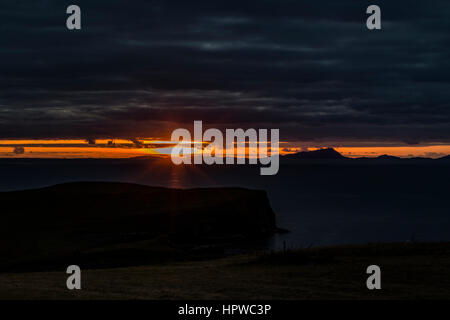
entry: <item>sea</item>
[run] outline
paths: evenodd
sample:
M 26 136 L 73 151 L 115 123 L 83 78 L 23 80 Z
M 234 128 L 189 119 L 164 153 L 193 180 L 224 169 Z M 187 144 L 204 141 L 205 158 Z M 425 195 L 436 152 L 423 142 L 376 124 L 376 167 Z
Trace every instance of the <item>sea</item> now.
M 261 176 L 259 165 L 189 165 L 175 166 L 166 158 L 148 158 L 131 159 L 0 159 L 0 191 L 23 190 L 76 181 L 109 181 L 134 183 L 172 188 L 194 188 L 239 187 L 265 190 L 276 215 L 278 226 L 291 232 L 276 235 L 268 240 L 268 246 L 273 249 L 352 244 L 359 244 L 387 242 L 433 242 L 450 241 L 450 161 L 399 159 L 358 160 L 354 159 L 334 160 L 281 160 L 279 174 L 272 176 Z

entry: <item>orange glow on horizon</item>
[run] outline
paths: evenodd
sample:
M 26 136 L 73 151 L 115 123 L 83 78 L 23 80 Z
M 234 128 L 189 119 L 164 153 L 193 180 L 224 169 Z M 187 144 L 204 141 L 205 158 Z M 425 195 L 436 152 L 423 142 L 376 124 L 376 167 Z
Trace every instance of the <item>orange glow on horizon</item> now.
M 0 140 L 0 146 L 3 145 L 12 145 L 33 144 L 50 144 L 48 145 L 57 144 L 88 144 L 86 140 L 62 139 L 44 140 L 46 139 L 39 139 L 35 140 Z
M 72 139 L 32 140 L 28 139 L 0 140 L 0 158 L 129 158 L 148 155 L 161 156 L 166 156 L 170 155 L 171 147 L 167 145 L 175 142 L 150 138 L 138 139 L 141 143 L 154 145 L 140 148 L 134 145 L 133 141 L 125 139 L 97 139 L 95 145 L 89 144 L 87 140 L 77 139 Z M 350 158 L 363 157 L 377 157 L 384 154 L 405 158 L 416 157 L 439 158 L 450 154 L 450 145 L 431 145 L 429 146 L 394 146 L 346 147 L 336 147 L 335 149 L 343 155 Z M 286 142 L 280 142 L 280 147 L 279 151 L 280 155 L 290 154 L 306 150 L 312 151 L 320 148 L 311 148 L 289 147 L 290 143 Z M 235 148 L 238 157 L 248 157 L 248 147 L 246 148 Z M 200 142 L 190 142 L 186 141 L 182 143 L 197 145 L 198 150 Z M 216 150 L 216 154 L 220 154 L 221 151 L 226 155 L 226 150 L 220 150 Z M 203 142 L 203 147 L 206 147 L 207 143 Z M 160 143 L 162 147 L 157 147 Z M 107 144 L 113 141 L 113 144 Z
M 8 147 L 0 147 L 0 158 L 47 158 L 45 159 L 60 158 L 74 159 L 81 158 L 129 158 L 141 156 L 153 155 L 158 156 L 158 152 L 152 149 L 124 148 L 100 148 L 90 147 L 92 148 L 84 147 L 26 147 L 23 153 L 15 153 L 14 148 Z

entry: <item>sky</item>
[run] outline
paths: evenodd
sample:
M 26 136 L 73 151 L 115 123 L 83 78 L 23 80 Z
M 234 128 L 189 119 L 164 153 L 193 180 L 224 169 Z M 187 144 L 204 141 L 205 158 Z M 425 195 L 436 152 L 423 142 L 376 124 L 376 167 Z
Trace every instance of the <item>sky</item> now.
M 155 139 L 169 139 L 172 130 L 180 127 L 191 128 L 194 120 L 202 120 L 205 127 L 224 128 L 278 128 L 281 138 L 292 150 L 328 146 L 344 148 L 419 148 L 422 155 L 429 146 L 440 148 L 438 153 L 448 153 L 450 142 L 450 2 L 446 0 L 422 1 L 301 0 L 251 1 L 91 0 L 3 0 L 0 4 L 0 139 L 64 139 L 145 137 Z M 66 27 L 66 8 L 72 4 L 80 5 L 82 14 L 82 31 L 69 31 Z M 382 30 L 371 31 L 366 28 L 366 7 L 371 4 L 379 4 L 382 14 Z

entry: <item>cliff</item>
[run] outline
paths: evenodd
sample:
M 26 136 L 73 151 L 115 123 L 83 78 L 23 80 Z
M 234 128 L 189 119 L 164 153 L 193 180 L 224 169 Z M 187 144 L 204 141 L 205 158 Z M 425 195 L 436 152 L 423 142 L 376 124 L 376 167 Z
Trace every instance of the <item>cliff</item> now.
M 62 184 L 40 189 L 0 193 L 0 203 L 2 203 L 2 222 L 0 226 L 0 247 L 1 261 L 38 259 L 64 253 L 91 250 L 102 246 L 120 243 L 127 243 L 163 237 L 171 244 L 201 243 L 206 244 L 232 239 L 243 242 L 266 237 L 274 233 L 276 229 L 275 215 L 271 207 L 265 191 L 236 188 L 191 189 L 187 190 L 162 188 L 120 183 L 88 182 Z

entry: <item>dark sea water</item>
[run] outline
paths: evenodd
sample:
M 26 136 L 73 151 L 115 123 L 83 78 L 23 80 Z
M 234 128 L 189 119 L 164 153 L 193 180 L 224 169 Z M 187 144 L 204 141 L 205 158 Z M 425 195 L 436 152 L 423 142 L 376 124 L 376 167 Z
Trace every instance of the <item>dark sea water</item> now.
M 332 160 L 282 161 L 278 176 L 260 176 L 258 166 L 175 166 L 166 160 L 139 159 L 133 160 L 13 160 L 1 159 L 0 164 L 0 191 L 21 190 L 74 181 L 115 181 L 176 188 L 235 186 L 266 190 L 277 217 L 278 225 L 291 231 L 289 234 L 277 235 L 270 241 L 270 246 L 280 248 L 284 242 L 288 248 L 356 243 L 410 241 L 450 241 L 450 162 L 434 160 Z

